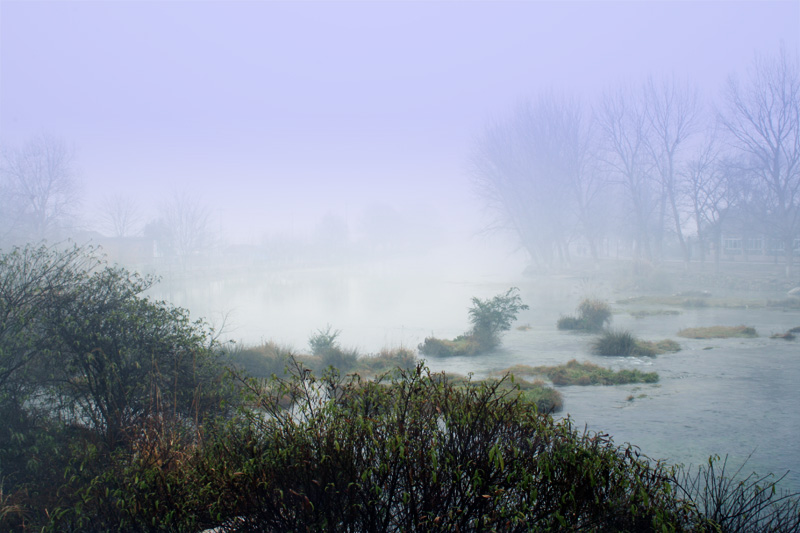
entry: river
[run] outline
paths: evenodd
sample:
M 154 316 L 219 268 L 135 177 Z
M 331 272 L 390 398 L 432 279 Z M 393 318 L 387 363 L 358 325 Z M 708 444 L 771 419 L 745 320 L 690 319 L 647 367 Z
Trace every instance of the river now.
M 610 284 L 590 276 L 572 276 L 528 278 L 508 272 L 468 276 L 444 269 L 432 274 L 418 263 L 392 264 L 380 262 L 356 266 L 285 271 L 251 271 L 223 277 L 171 279 L 160 284 L 152 294 L 185 307 L 219 327 L 225 320 L 222 338 L 253 345 L 269 339 L 306 353 L 308 336 L 329 324 L 341 332 L 341 345 L 359 349 L 361 353 L 374 353 L 385 347 L 415 347 L 428 335 L 451 338 L 468 329 L 467 313 L 472 297 L 488 298 L 517 285 L 530 310 L 521 313 L 516 324 L 529 326 L 525 330 L 514 328 L 505 335 L 502 346 L 495 352 L 473 357 L 431 358 L 426 362 L 432 370 L 483 375 L 515 364 L 552 365 L 575 359 L 617 369 L 632 368 L 658 372 L 660 379 L 656 384 L 613 386 L 559 386 L 565 404 L 561 416 L 569 416 L 576 427 L 609 433 L 617 443 L 634 443 L 649 457 L 690 465 L 704 464 L 712 453 L 727 457 L 731 473 L 748 459 L 743 472 L 787 474 L 780 487 L 800 492 L 800 414 L 800 340 L 772 339 L 768 336 L 800 325 L 800 310 L 699 308 L 681 309 L 680 315 L 660 315 L 637 319 L 630 315 L 631 310 L 669 307 L 616 304 L 625 294 L 615 293 Z M 560 315 L 573 313 L 581 299 L 590 296 L 607 299 L 614 309 L 613 328 L 627 329 L 644 340 L 676 339 L 683 350 L 650 358 L 601 357 L 590 354 L 591 335 L 556 330 L 555 324 Z M 680 329 L 688 327 L 743 324 L 755 327 L 760 337 L 749 339 L 690 340 L 675 336 Z M 747 298 L 781 298 L 781 294 L 739 294 Z

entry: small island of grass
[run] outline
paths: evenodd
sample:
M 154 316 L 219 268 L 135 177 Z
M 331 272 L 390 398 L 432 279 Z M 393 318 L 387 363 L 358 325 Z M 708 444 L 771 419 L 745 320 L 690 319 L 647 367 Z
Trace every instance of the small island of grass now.
M 758 336 L 756 330 L 752 327 L 742 325 L 740 326 L 715 326 L 707 327 L 687 328 L 679 331 L 677 335 L 682 337 L 696 339 L 725 338 L 753 338 Z
M 638 383 L 656 383 L 659 379 L 657 372 L 642 372 L 638 370 L 629 370 L 625 369 L 616 371 L 588 362 L 581 363 L 574 359 L 565 364 L 554 366 L 539 366 L 517 365 L 496 373 L 499 374 L 528 375 L 532 376 L 539 375 L 546 376 L 555 385 L 563 386 L 570 385 L 616 385 Z

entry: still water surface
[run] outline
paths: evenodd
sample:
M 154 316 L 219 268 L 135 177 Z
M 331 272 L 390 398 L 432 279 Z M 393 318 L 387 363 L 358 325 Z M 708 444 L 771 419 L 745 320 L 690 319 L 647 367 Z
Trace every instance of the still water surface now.
M 480 376 L 515 364 L 554 365 L 577 359 L 617 369 L 630 368 L 659 372 L 660 380 L 657 384 L 615 386 L 559 387 L 565 401 L 562 416 L 570 416 L 576 427 L 609 433 L 617 443 L 629 442 L 640 447 L 644 454 L 674 463 L 702 464 L 711 454 L 728 455 L 729 467 L 740 467 L 750 454 L 744 473 L 789 473 L 780 486 L 800 492 L 800 340 L 769 339 L 769 335 L 800 326 L 800 312 L 771 309 L 685 309 L 677 316 L 630 317 L 629 311 L 641 308 L 613 304 L 620 296 L 598 279 L 569 277 L 532 279 L 506 274 L 463 277 L 453 273 L 432 274 L 419 269 L 381 263 L 359 267 L 282 272 L 250 272 L 211 280 L 194 277 L 163 282 L 152 295 L 191 309 L 193 316 L 202 316 L 219 326 L 227 314 L 223 338 L 254 345 L 269 339 L 306 352 L 308 336 L 329 324 L 341 331 L 341 344 L 370 354 L 386 347 L 416 347 L 426 336 L 453 337 L 468 329 L 467 312 L 472 297 L 488 298 L 517 285 L 530 309 L 521 314 L 517 323 L 530 326 L 528 330 L 511 329 L 497 352 L 472 357 L 432 358 L 427 361 L 430 369 Z M 682 351 L 653 358 L 600 357 L 590 354 L 591 335 L 557 331 L 555 324 L 560 315 L 572 313 L 580 300 L 588 295 L 610 300 L 614 309 L 613 327 L 629 330 L 645 340 L 675 339 L 681 343 Z M 761 336 L 753 339 L 689 340 L 674 335 L 684 327 L 742 324 L 755 327 Z M 749 298 L 782 296 L 749 294 Z

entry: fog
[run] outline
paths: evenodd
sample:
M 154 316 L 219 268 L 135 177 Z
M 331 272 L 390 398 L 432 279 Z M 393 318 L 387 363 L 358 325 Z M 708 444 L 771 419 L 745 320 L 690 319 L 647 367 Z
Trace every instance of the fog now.
M 521 314 L 499 350 L 483 356 L 428 359 L 430 368 L 480 376 L 516 364 L 560 364 L 575 358 L 617 368 L 651 367 L 663 376 L 656 387 L 564 387 L 565 415 L 671 461 L 696 463 L 716 452 L 743 461 L 751 451 L 761 471 L 793 471 L 787 483 L 800 488 L 798 457 L 783 444 L 800 440 L 800 421 L 788 406 L 797 405 L 797 344 L 768 338 L 800 324 L 799 309 L 690 309 L 662 319 L 635 320 L 619 302 L 628 297 L 704 290 L 731 301 L 781 300 L 800 283 L 800 125 L 788 118 L 784 138 L 791 139 L 771 160 L 743 111 L 759 106 L 758 91 L 782 72 L 793 90 L 782 104 L 789 115 L 800 106 L 800 4 L 794 1 L 722 2 L 22 2 L 0 2 L 0 142 L 2 146 L 0 248 L 44 239 L 97 245 L 110 261 L 163 278 L 151 294 L 185 307 L 217 328 L 221 340 L 252 345 L 271 340 L 307 353 L 309 336 L 327 324 L 341 331 L 341 342 L 365 354 L 400 346 L 415 348 L 429 335 L 451 339 L 466 331 L 471 297 L 488 298 L 516 285 L 531 309 Z M 554 323 L 588 296 L 610 301 L 616 326 L 656 341 L 689 326 L 754 325 L 763 336 L 734 343 L 685 341 L 682 353 L 654 358 L 606 358 L 590 355 L 589 337 L 558 332 Z M 775 358 L 761 366 L 751 362 L 765 352 Z M 725 442 L 738 429 L 741 443 Z

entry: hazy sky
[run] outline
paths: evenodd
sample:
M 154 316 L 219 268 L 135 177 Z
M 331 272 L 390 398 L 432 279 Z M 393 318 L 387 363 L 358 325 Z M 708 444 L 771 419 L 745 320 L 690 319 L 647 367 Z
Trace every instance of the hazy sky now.
M 49 132 L 74 144 L 85 188 L 85 209 L 90 212 L 104 195 L 117 193 L 157 200 L 178 191 L 192 191 L 212 206 L 224 229 L 248 226 L 244 239 L 255 239 L 264 232 L 307 228 L 328 211 L 354 220 L 365 204 L 386 203 L 409 209 L 426 205 L 428 212 L 441 210 L 444 222 L 463 219 L 475 226 L 468 172 L 470 145 L 490 118 L 506 115 L 519 101 L 544 89 L 578 93 L 590 97 L 617 83 L 642 81 L 646 75 L 675 74 L 698 82 L 712 100 L 729 74 L 744 72 L 756 52 L 775 53 L 781 41 L 796 50 L 800 36 L 800 1 L 662 2 L 265 2 L 156 1 L 54 2 L 0 0 L 0 140 L 17 145 L 38 132 Z

